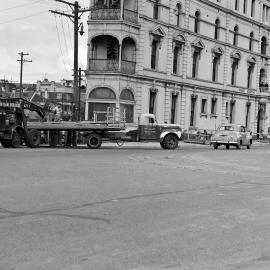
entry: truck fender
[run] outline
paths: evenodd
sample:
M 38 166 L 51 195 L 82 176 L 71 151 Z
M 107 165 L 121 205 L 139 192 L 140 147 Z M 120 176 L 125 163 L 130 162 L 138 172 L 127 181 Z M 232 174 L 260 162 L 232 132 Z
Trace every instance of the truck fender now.
M 181 131 L 169 130 L 165 131 L 160 134 L 160 142 L 162 142 L 164 140 L 165 136 L 169 134 L 173 134 L 177 136 L 178 140 L 180 140 L 181 136 Z
M 13 134 L 15 131 L 19 132 L 23 137 L 25 135 L 25 131 L 24 128 L 18 125 L 11 128 L 13 129 L 11 130 Z

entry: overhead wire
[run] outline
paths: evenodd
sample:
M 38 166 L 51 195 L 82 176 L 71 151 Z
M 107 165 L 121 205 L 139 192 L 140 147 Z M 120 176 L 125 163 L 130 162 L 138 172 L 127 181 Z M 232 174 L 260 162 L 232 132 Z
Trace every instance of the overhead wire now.
M 68 29 L 68 34 L 71 48 L 73 51 L 73 44 L 71 36 L 71 35 L 70 31 L 71 33 L 70 27 L 70 22 L 68 17 L 66 17 Z
M 24 7 L 30 5 L 36 4 L 41 2 L 44 0 L 37 0 L 31 3 L 24 4 L 18 5 L 11 7 L 3 9 L 0 9 L 0 12 L 8 11 L 9 10 L 16 9 L 22 7 Z
M 41 14 L 49 12 L 47 11 L 43 11 L 41 12 L 40 12 L 30 15 L 22 17 L 17 18 L 10 20 L 2 22 L 0 22 L 0 24 L 5 24 L 17 21 L 22 20 L 29 18 L 34 17 Z
M 68 47 L 66 38 L 66 34 L 64 29 L 63 20 L 62 16 L 60 17 L 62 30 L 63 35 L 66 48 L 67 52 L 68 51 Z
M 63 63 L 67 73 L 70 73 L 67 68 L 67 64 L 66 64 L 64 56 L 62 47 L 60 38 L 59 31 L 57 24 L 56 16 L 54 13 L 55 20 L 56 30 L 58 38 L 59 45 L 62 58 Z

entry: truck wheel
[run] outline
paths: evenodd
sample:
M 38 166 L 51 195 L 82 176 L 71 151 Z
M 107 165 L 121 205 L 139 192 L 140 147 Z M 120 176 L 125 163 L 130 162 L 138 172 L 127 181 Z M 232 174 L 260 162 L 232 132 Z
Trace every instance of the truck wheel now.
M 167 148 L 164 142 L 160 142 L 160 146 L 164 149 L 168 149 Z
M 100 135 L 96 133 L 92 133 L 94 134 L 91 134 L 86 138 L 87 146 L 92 149 L 96 149 L 100 148 L 100 147 L 102 143 L 102 139 Z
M 1 143 L 4 148 L 10 148 L 11 146 L 11 140 L 3 139 L 2 138 Z
M 163 141 L 166 148 L 167 149 L 176 149 L 178 146 L 178 139 L 175 135 L 171 134 L 169 134 L 165 136 L 164 141 Z
M 34 129 L 33 129 L 29 131 L 27 135 L 28 137 L 27 142 L 27 146 L 33 148 L 35 148 L 39 146 L 41 141 L 41 136 L 39 131 Z
M 12 135 L 11 146 L 14 148 L 18 148 L 21 144 L 21 136 L 16 130 Z
M 49 143 L 50 147 L 56 147 L 58 143 L 58 132 L 56 131 L 50 131 L 49 134 Z

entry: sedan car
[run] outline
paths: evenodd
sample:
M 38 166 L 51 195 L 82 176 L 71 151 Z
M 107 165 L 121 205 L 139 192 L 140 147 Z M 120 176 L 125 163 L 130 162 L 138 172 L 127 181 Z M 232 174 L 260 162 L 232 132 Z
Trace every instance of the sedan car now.
M 224 124 L 226 125 L 221 125 L 215 133 L 211 138 L 210 144 L 213 145 L 214 149 L 216 149 L 221 145 L 225 145 L 228 150 L 231 145 L 237 147 L 235 148 L 240 149 L 241 146 L 246 146 L 248 150 L 249 149 L 250 149 L 252 142 L 252 137 L 251 133 L 248 129 L 241 125 L 233 124 Z

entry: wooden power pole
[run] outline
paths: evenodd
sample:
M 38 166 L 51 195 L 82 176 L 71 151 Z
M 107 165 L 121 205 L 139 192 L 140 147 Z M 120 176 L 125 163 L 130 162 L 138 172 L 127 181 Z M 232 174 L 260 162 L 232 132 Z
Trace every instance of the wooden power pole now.
M 17 54 L 21 55 L 20 56 L 20 60 L 16 60 L 19 62 L 20 62 L 20 97 L 22 97 L 22 84 L 23 68 L 23 64 L 26 62 L 32 62 L 32 60 L 28 60 L 24 59 L 24 56 L 29 55 L 29 53 L 24 53 L 22 52 Z
M 78 121 L 79 119 L 79 107 L 80 109 L 79 100 L 79 87 L 78 82 L 79 84 L 78 71 L 78 32 L 79 32 L 81 36 L 84 32 L 83 31 L 82 23 L 79 24 L 79 21 L 83 13 L 87 11 L 90 11 L 90 9 L 80 9 L 80 7 L 77 0 L 73 3 L 61 0 L 54 0 L 57 2 L 61 2 L 61 3 L 69 5 L 72 11 L 72 15 L 64 12 L 54 11 L 50 10 L 52 13 L 68 17 L 73 22 L 74 26 L 74 69 L 73 67 L 74 73 L 74 92 L 73 92 L 75 107 L 75 111 L 73 114 L 73 121 Z

